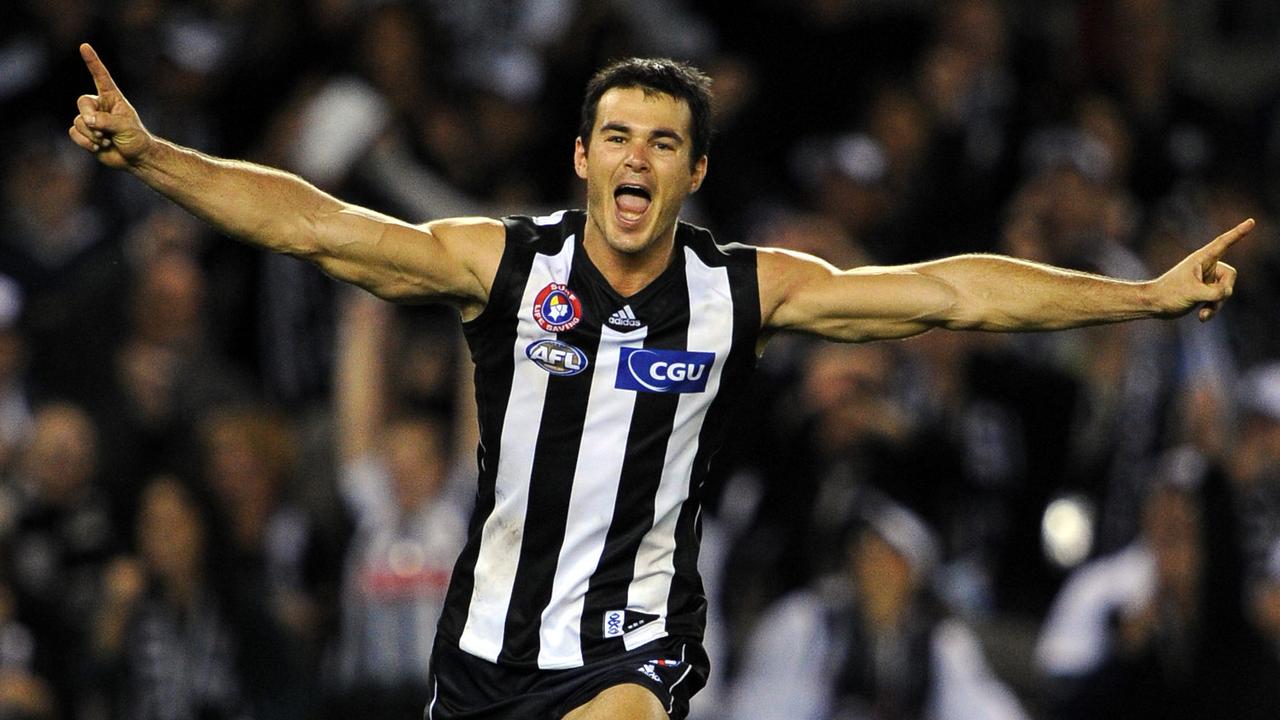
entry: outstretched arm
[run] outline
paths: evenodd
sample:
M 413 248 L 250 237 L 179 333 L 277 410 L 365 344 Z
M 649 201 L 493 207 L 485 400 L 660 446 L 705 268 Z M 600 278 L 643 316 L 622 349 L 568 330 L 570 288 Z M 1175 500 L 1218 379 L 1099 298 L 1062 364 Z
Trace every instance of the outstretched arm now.
M 451 301 L 470 317 L 483 308 L 501 253 L 504 234 L 500 222 L 485 219 L 443 220 L 420 228 L 336 199 L 292 174 L 250 163 L 214 158 L 157 137 L 148 132 L 94 50 L 85 43 L 79 50 L 96 86 L 97 95 L 83 95 L 77 100 L 78 114 L 69 130 L 72 140 L 95 155 L 104 166 L 126 171 L 225 234 L 262 248 L 307 259 L 338 279 L 357 284 L 384 298 L 408 302 Z
M 1054 330 L 1154 317 L 1178 317 L 1199 306 L 1199 319 L 1209 320 L 1231 294 L 1237 271 L 1220 260 L 1230 246 L 1254 228 L 1251 218 L 1214 239 L 1153 281 L 1131 282 L 994 255 L 966 255 L 899 267 L 867 267 L 841 271 L 816 258 L 782 250 L 761 250 L 758 265 L 763 320 L 766 330 L 792 329 L 846 342 L 908 337 L 938 327 L 959 330 L 1014 331 Z

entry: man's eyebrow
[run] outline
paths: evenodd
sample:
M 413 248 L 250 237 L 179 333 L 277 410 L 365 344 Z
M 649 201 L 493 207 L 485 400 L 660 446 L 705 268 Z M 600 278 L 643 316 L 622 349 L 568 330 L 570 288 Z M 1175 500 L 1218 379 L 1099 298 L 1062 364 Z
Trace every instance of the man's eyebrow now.
M 668 128 L 655 128 L 649 134 L 650 138 L 665 138 L 672 139 L 680 143 L 684 143 L 684 136 L 675 130 Z M 600 129 L 601 132 L 617 132 L 625 134 L 631 134 L 632 128 L 628 125 L 624 123 L 616 121 L 603 123 Z

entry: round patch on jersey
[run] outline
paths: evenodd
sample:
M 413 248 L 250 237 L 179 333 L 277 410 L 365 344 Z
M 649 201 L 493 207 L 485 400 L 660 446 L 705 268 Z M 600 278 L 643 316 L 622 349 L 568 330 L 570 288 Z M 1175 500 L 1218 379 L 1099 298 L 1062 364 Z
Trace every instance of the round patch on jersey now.
M 582 319 L 582 308 L 579 299 L 566 285 L 551 283 L 542 289 L 536 297 L 533 310 L 534 318 L 540 327 L 549 332 L 561 332 L 574 328 Z

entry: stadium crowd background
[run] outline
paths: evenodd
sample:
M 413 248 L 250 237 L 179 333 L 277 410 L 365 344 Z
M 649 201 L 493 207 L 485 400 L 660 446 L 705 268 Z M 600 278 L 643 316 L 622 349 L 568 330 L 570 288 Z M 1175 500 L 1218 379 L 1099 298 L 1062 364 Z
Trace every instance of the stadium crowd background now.
M 570 161 L 582 87 L 601 62 L 634 53 L 691 59 L 715 78 L 717 128 L 706 186 L 690 200 L 684 219 L 711 227 L 719 239 L 805 249 L 843 266 L 910 262 L 959 252 L 991 251 L 1124 277 L 1147 278 L 1246 216 L 1260 224 L 1227 258 L 1241 271 L 1235 295 L 1217 321 L 1147 322 L 1046 335 L 1004 336 L 936 332 L 901 343 L 839 347 L 786 336 L 770 344 L 709 493 L 702 562 L 709 584 L 716 677 L 694 714 L 705 720 L 762 717 L 742 695 L 770 678 L 766 641 L 782 599 L 846 575 L 884 497 L 922 517 L 932 535 L 882 530 L 930 613 L 973 628 L 995 675 L 1027 717 L 1277 717 L 1280 664 L 1280 253 L 1274 229 L 1280 186 L 1280 6 L 1270 0 L 744 0 L 729 4 L 678 0 L 290 0 L 16 0 L 0 5 L 0 116 L 6 119 L 0 182 L 0 717 L 52 719 L 419 717 L 435 608 L 463 533 L 474 458 L 468 360 L 450 311 L 391 307 L 338 285 L 308 266 L 222 240 L 129 177 L 104 171 L 65 137 L 77 95 L 93 91 L 76 46 L 91 41 L 151 131 L 207 152 L 289 168 L 337 195 L 415 221 L 450 215 L 534 212 L 582 202 Z M 847 663 L 831 672 L 836 696 L 859 694 L 881 719 L 918 716 L 883 675 L 868 685 Z M 909 652 L 897 668 L 907 684 L 942 681 Z M 1139 570 L 1106 575 L 1137 555 Z

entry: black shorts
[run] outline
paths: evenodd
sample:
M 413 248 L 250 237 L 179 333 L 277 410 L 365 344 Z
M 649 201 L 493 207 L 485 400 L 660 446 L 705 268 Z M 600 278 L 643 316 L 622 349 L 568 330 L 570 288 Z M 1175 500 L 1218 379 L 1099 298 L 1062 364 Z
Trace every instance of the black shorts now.
M 680 638 L 661 638 L 627 653 L 584 667 L 560 670 L 528 670 L 503 667 L 466 653 L 447 641 L 437 640 L 432 657 L 430 686 L 432 698 L 425 712 L 425 720 L 558 720 L 608 688 L 624 684 L 638 684 L 650 690 L 659 700 L 673 720 L 683 720 L 688 714 L 690 698 L 705 685 L 709 671 L 708 657 L 699 642 Z

